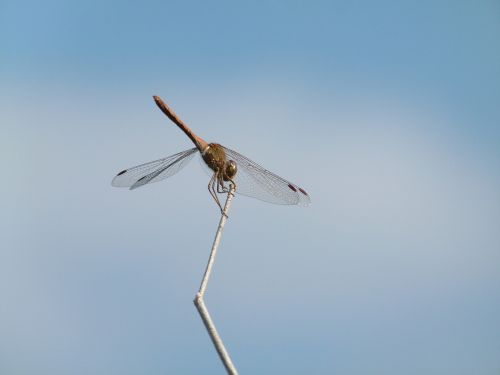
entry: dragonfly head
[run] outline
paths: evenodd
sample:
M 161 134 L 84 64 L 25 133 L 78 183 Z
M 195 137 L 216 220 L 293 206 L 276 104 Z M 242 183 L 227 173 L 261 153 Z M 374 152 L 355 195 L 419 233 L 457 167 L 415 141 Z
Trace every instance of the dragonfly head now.
M 237 171 L 237 167 L 236 162 L 232 160 L 229 160 L 225 162 L 224 171 L 224 180 L 227 181 L 231 179 L 236 175 Z

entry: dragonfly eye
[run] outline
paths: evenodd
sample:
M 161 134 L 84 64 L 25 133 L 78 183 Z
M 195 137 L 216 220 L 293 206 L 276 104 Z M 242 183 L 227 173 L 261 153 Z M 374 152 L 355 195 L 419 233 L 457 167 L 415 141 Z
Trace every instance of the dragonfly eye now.
M 225 163 L 224 180 L 232 179 L 236 174 L 237 172 L 237 166 L 235 161 L 231 160 L 230 160 Z

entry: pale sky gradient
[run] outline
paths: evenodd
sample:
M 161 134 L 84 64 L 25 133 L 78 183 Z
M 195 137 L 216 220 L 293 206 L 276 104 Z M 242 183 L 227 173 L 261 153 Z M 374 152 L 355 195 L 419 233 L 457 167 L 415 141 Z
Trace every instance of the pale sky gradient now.
M 2 240 L 0 250 L 0 375 L 62 375 L 215 374 L 224 372 L 193 304 L 220 214 L 205 188 L 209 180 L 196 160 L 171 179 L 133 191 L 112 188 L 109 183 L 118 170 L 192 148 L 189 141 L 156 107 L 150 96 L 159 94 L 201 137 L 236 149 L 267 168 L 304 187 L 313 197 L 310 208 L 284 207 L 236 196 L 205 301 L 241 374 L 444 375 L 498 375 L 500 371 L 500 35 L 500 4 L 496 1 L 347 2 L 316 1 L 202 2 L 0 1 L 0 161 L 3 179 L 0 190 Z

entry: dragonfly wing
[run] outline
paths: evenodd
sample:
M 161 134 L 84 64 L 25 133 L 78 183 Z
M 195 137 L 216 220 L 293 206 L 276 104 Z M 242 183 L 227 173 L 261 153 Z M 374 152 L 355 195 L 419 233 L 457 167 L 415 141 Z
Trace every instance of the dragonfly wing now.
M 186 166 L 193 156 L 197 151 L 197 148 L 193 148 L 174 155 L 136 166 L 122 171 L 115 176 L 111 184 L 116 187 L 129 187 L 131 190 L 137 188 L 146 184 L 156 182 L 172 176 Z
M 237 172 L 234 178 L 236 185 L 236 192 L 240 194 L 258 199 L 267 202 L 285 205 L 306 205 L 310 203 L 310 198 L 306 191 L 295 184 L 288 181 L 267 170 L 246 157 L 234 151 L 224 147 L 226 154 L 228 160 L 234 160 L 237 165 Z

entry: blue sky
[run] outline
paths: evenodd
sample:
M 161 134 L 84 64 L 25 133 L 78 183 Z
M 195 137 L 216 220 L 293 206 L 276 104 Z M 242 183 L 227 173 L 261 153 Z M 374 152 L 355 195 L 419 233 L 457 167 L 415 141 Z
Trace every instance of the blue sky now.
M 275 206 L 241 196 L 235 199 L 205 301 L 241 374 L 497 374 L 500 370 L 500 58 L 500 5 L 494 1 L 348 2 L 146 2 L 2 1 L 0 5 L 0 162 L 5 182 L 0 185 L 2 241 L 0 252 L 0 373 L 9 375 L 50 374 L 181 374 L 222 373 L 222 368 L 192 303 L 203 272 L 219 214 L 206 190 L 207 176 L 195 161 L 172 179 L 130 192 L 110 187 L 111 178 L 121 169 L 191 148 L 188 139 L 158 111 L 150 96 L 159 95 L 202 137 L 235 149 L 309 191 L 313 202 L 309 208 Z

